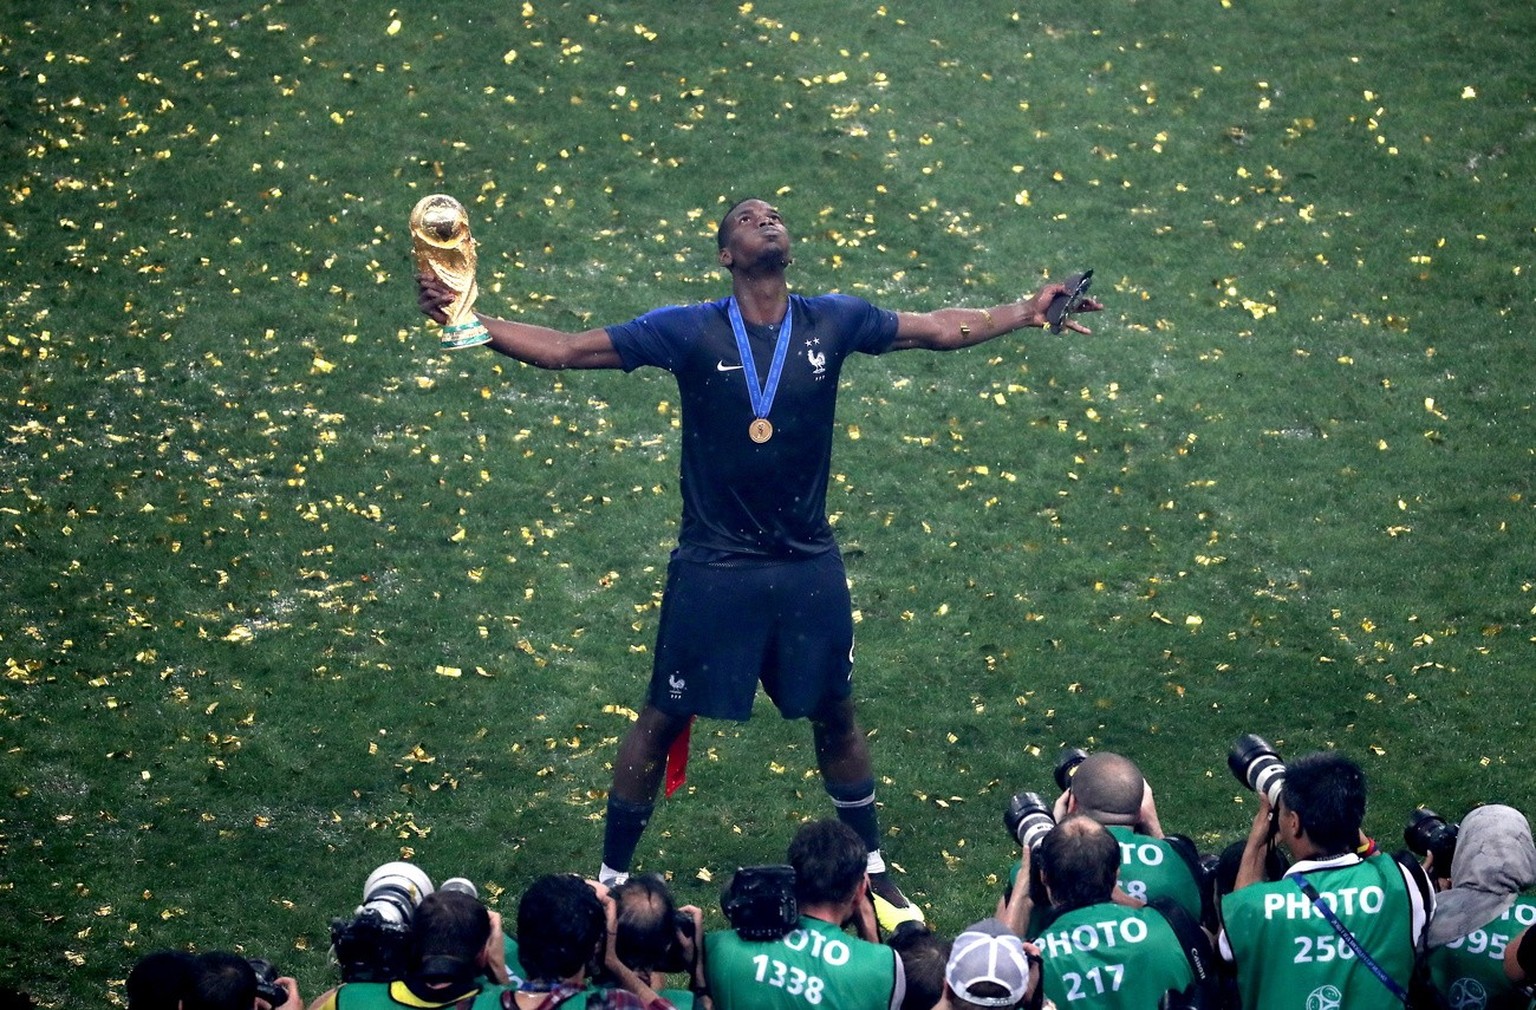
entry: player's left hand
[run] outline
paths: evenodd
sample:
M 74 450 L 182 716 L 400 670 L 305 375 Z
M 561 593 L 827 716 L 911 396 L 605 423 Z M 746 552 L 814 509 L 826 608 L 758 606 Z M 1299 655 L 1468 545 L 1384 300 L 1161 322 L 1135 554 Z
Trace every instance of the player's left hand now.
M 422 314 L 442 325 L 447 322 L 447 308 L 457 296 L 455 292 L 449 288 L 433 273 L 418 273 L 415 277 L 418 290 L 418 307 Z
M 1021 300 L 1029 313 L 1032 321 L 1025 325 L 1042 326 L 1047 325 L 1047 310 L 1056 297 L 1068 295 L 1068 289 L 1064 284 L 1052 282 L 1042 285 L 1033 295 Z M 1100 311 L 1104 308 L 1098 300 L 1084 295 L 1073 315 L 1062 324 L 1063 328 L 1082 334 L 1091 334 L 1092 330 L 1077 321 L 1075 315 L 1081 313 Z

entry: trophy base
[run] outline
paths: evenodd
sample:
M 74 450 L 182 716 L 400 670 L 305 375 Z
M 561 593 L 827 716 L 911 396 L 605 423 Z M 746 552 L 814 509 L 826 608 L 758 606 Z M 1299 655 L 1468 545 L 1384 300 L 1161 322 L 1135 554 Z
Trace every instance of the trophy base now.
M 483 345 L 491 340 L 490 334 L 478 319 L 472 318 L 468 321 L 444 327 L 441 338 L 441 348 L 448 350 L 454 350 Z

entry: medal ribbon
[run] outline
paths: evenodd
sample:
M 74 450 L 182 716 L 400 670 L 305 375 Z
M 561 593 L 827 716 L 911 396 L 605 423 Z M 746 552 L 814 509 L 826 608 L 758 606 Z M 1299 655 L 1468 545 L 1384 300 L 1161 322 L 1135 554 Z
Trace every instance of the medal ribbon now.
M 751 351 L 740 310 L 736 300 L 733 295 L 728 301 L 728 313 L 746 379 L 751 404 L 755 418 L 766 418 L 771 410 L 780 380 L 792 332 L 792 312 L 788 305 L 778 336 L 767 382 L 760 385 L 754 357 Z

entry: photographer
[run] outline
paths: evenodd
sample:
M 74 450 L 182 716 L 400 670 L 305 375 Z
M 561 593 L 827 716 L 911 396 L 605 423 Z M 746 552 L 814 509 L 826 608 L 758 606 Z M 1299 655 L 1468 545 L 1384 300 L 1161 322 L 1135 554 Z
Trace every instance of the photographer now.
M 308 1010 L 383 1010 L 395 1007 L 430 1008 L 457 1006 L 458 1010 L 492 1010 L 499 1007 L 505 980 L 504 945 L 500 916 L 484 907 L 475 896 L 460 890 L 442 890 L 425 896 L 416 907 L 410 927 L 411 942 L 407 967 L 402 978 L 389 981 L 348 981 L 322 995 L 311 1004 Z
M 1197 921 L 1174 901 L 1154 897 L 1155 905 L 1115 900 L 1116 882 L 1122 859 L 1122 846 L 1107 828 L 1085 815 L 1073 815 L 1054 827 L 1024 860 L 1038 859 L 1040 876 L 1053 913 L 1049 925 L 1033 939 L 1043 959 L 1042 979 L 1045 995 L 1059 1006 L 1075 1005 L 1130 1010 L 1152 1007 L 1168 992 L 1193 995 L 1211 986 L 1211 950 L 1209 940 Z M 1017 888 L 1008 912 L 1015 923 L 1028 918 L 1026 888 Z
M 1283 782 L 1277 782 L 1278 804 L 1272 808 L 1268 791 L 1262 791 L 1232 891 L 1220 903 L 1224 925 L 1219 944 L 1222 957 L 1234 963 L 1238 987 L 1245 1010 L 1291 1010 L 1306 1000 L 1358 1010 L 1394 1010 L 1402 1004 L 1435 902 L 1429 880 L 1418 862 L 1381 855 L 1361 832 L 1366 806 L 1366 781 L 1360 766 L 1335 751 L 1307 755 L 1283 768 Z M 1279 881 L 1264 880 L 1265 859 L 1275 838 L 1288 850 L 1294 862 Z
M 692 1010 L 695 994 L 706 992 L 702 963 L 703 912 L 695 906 L 677 907 L 665 879 L 657 873 L 646 873 L 629 878 L 609 891 L 615 905 L 617 926 L 616 949 L 617 957 L 680 1010 Z M 666 974 L 686 973 L 689 989 L 665 988 Z M 605 973 L 599 973 L 599 980 L 617 982 Z
M 901 923 L 885 942 L 896 952 L 902 964 L 906 990 L 901 1010 L 933 1010 L 944 996 L 945 974 L 953 943 L 938 935 L 924 923 L 909 921 Z
M 522 896 L 518 906 L 516 955 L 525 976 L 517 988 L 501 994 L 502 1010 L 552 1010 L 574 999 L 571 1010 L 675 1010 L 672 1003 L 657 993 L 647 979 L 620 960 L 617 949 L 618 919 L 616 905 L 606 886 L 569 874 L 553 874 L 537 879 Z M 616 984 L 599 984 L 592 977 L 592 966 L 599 965 Z
M 1152 790 L 1134 761 L 1109 751 L 1087 754 L 1070 774 L 1067 787 L 1056 802 L 1055 815 L 1058 822 L 1073 814 L 1083 814 L 1107 828 L 1120 847 L 1119 885 L 1131 897 L 1143 901 L 1160 896 L 1176 902 L 1192 917 L 1213 927 L 1214 918 L 1205 899 L 1198 853 L 1190 838 L 1165 835 L 1157 814 Z
M 196 955 L 179 951 L 168 950 L 151 953 L 140 959 L 128 975 L 125 986 L 129 1010 L 272 1010 L 278 1006 L 288 1010 L 299 1010 L 302 1006 L 296 981 L 290 977 L 280 977 L 268 962 L 248 959 L 232 953 L 212 952 Z
M 942 997 L 936 1005 L 937 1010 L 1006 1010 L 1026 1006 L 1041 1006 L 1039 957 L 1032 945 L 1027 945 L 1001 922 L 994 918 L 973 924 L 955 939 L 943 971 Z M 1044 1001 L 1044 1007 L 1055 1010 L 1051 1001 Z
M 870 898 L 865 846 L 856 832 L 837 820 L 819 820 L 802 825 L 788 848 L 788 863 L 793 867 L 795 904 L 799 916 L 793 927 L 775 939 L 752 940 L 742 936 L 739 928 L 711 933 L 706 939 L 706 976 L 717 1010 L 804 1010 L 806 1002 L 844 1010 L 898 1010 L 904 1000 L 905 978 L 902 963 L 891 948 L 878 942 L 878 931 Z M 857 936 L 847 936 L 842 929 L 852 924 Z
M 196 955 L 177 950 L 164 950 L 150 953 L 139 959 L 129 973 L 125 983 L 125 993 L 129 1010 L 178 1010 L 191 987 L 197 971 L 198 959 Z
M 1501 804 L 1475 808 L 1464 817 L 1458 829 L 1437 820 L 1441 838 L 1448 835 L 1454 847 L 1449 867 L 1449 889 L 1438 894 L 1435 913 L 1428 930 L 1428 952 L 1424 958 L 1430 983 L 1453 1005 L 1475 1005 L 1493 1010 L 1528 1007 L 1529 999 L 1504 974 L 1504 955 L 1514 937 L 1536 920 L 1536 899 L 1518 893 L 1536 884 L 1536 850 L 1528 821 L 1518 810 Z M 1446 869 L 1433 865 L 1446 851 L 1432 851 L 1427 869 Z

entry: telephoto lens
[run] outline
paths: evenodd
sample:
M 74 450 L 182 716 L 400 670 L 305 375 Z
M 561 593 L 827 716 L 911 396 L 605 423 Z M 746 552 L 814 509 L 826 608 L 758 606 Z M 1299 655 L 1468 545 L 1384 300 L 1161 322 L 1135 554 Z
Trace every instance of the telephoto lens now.
M 1263 738 L 1254 734 L 1247 734 L 1238 738 L 1228 755 L 1229 768 L 1240 783 L 1255 792 L 1267 796 L 1273 808 L 1278 806 L 1285 775 L 1285 766 L 1275 749 Z
M 1433 856 L 1432 869 L 1435 877 L 1449 879 L 1459 833 L 1459 824 L 1447 821 L 1435 812 L 1426 808 L 1417 808 L 1409 814 L 1404 831 L 1404 842 L 1411 851 L 1420 857 Z
M 473 882 L 463 877 L 454 877 L 444 881 L 436 889 L 441 892 L 460 892 L 478 899 L 478 891 Z
M 1070 787 L 1072 777 L 1076 772 L 1078 767 L 1088 755 L 1087 751 L 1077 747 L 1064 748 L 1059 756 L 1053 772 L 1055 782 L 1060 790 L 1065 791 Z
M 1024 847 L 1032 851 L 1055 824 L 1051 809 L 1037 792 L 1019 792 L 1011 798 L 1004 812 L 1004 823 L 1011 837 Z
M 395 861 L 381 865 L 369 875 L 363 889 L 363 902 L 349 919 L 337 918 L 331 921 L 332 955 L 340 969 L 343 982 L 380 982 L 402 978 L 407 967 L 412 947 L 411 926 L 416 908 L 422 899 L 433 892 L 432 880 L 418 867 L 408 862 Z
M 356 911 L 374 910 L 383 921 L 408 925 L 412 920 L 415 908 L 425 896 L 432 894 L 434 889 L 430 878 L 417 866 L 408 862 L 396 861 L 384 864 L 375 869 L 366 880 L 363 891 L 363 905 Z

